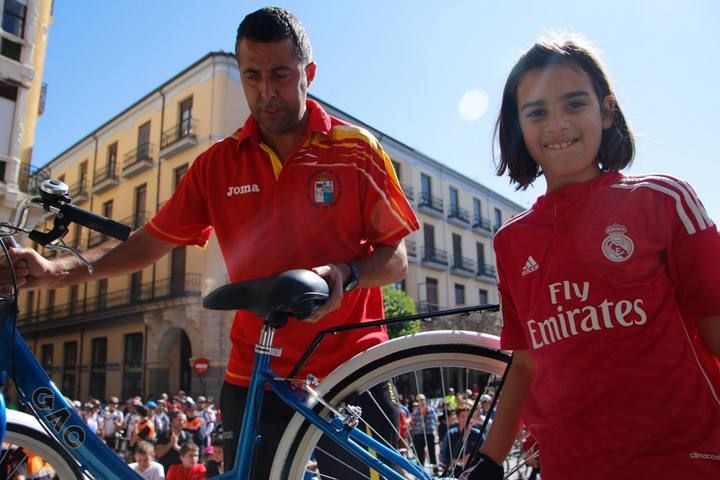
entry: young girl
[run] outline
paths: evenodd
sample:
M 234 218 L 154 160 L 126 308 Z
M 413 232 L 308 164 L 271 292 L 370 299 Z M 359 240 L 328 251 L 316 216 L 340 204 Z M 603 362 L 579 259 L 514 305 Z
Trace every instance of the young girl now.
M 193 443 L 189 442 L 181 446 L 180 453 L 181 464 L 175 464 L 170 467 L 166 476 L 166 480 L 205 480 L 207 476 L 206 468 L 203 464 L 199 463 L 199 447 Z
M 479 479 L 503 478 L 501 465 L 524 421 L 540 446 L 543 479 L 720 479 L 720 235 L 692 189 L 681 180 L 662 174 L 627 176 L 620 172 L 634 157 L 634 139 L 597 56 L 581 39 L 569 38 L 535 44 L 515 65 L 506 83 L 497 128 L 501 157 L 497 174 L 507 173 L 521 190 L 543 175 L 548 189 L 530 209 L 508 221 L 495 236 L 503 316 L 502 347 L 515 353 L 493 426 L 481 451 L 481 462 L 462 478 Z

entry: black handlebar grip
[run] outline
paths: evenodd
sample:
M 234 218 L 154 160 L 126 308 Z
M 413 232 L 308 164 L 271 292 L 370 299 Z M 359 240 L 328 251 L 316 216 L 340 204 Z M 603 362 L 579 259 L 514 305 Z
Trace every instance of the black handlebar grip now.
M 126 225 L 105 217 L 83 209 L 79 208 L 74 205 L 67 203 L 60 206 L 60 213 L 64 215 L 67 219 L 90 229 L 123 241 L 127 240 L 131 231 L 130 227 Z

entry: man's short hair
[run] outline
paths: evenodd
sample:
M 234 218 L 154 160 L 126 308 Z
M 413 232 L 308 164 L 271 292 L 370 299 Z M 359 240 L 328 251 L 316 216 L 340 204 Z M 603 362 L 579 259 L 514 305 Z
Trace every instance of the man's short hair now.
M 289 40 L 293 43 L 295 54 L 302 64 L 306 65 L 312 62 L 312 51 L 309 38 L 302 24 L 292 13 L 285 9 L 277 7 L 265 7 L 247 15 L 240 24 L 238 28 L 235 47 L 237 56 L 239 43 L 244 39 L 255 42 L 265 43 L 278 42 Z

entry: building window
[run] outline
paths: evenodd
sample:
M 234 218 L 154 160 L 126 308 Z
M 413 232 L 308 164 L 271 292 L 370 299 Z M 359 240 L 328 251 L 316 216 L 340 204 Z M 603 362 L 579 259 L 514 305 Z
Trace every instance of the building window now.
M 97 290 L 96 305 L 98 310 L 104 309 L 107 305 L 108 281 L 107 279 L 102 279 L 97 282 Z
M 457 268 L 462 267 L 463 263 L 462 250 L 462 237 L 458 234 L 452 232 L 453 261 L 453 266 Z
M 178 167 L 174 170 L 173 181 L 173 191 L 176 190 L 181 180 L 187 171 L 188 169 L 188 165 L 186 164 L 179 167 Z
M 41 363 L 44 369 L 47 371 L 53 367 L 54 359 L 54 345 L 50 344 L 46 344 L 41 346 Z
M 27 294 L 26 303 L 26 307 L 25 309 L 28 316 L 29 317 L 31 317 L 34 309 L 35 296 L 35 292 L 33 291 L 28 291 Z
M 455 304 L 458 305 L 465 305 L 465 286 L 460 284 L 455 284 L 454 286 L 455 300 Z
M 495 230 L 498 230 L 502 225 L 503 221 L 502 216 L 502 212 L 497 208 L 494 209 L 495 221 Z
M 405 292 L 406 290 L 406 283 L 404 279 L 399 282 L 394 283 L 393 286 L 394 289 L 400 291 Z
M 25 2 L 21 2 L 17 0 L 5 0 L 4 7 L 2 25 L 3 30 L 19 38 L 24 38 L 24 27 L 27 7 L 26 7 Z
M 110 200 L 105 202 L 104 201 L 102 209 L 103 211 L 103 215 L 108 218 L 112 218 L 113 212 L 113 200 Z
M 449 189 L 451 213 L 457 213 L 459 206 L 459 196 L 458 191 L 455 187 L 450 187 Z
M 180 103 L 179 108 L 179 139 L 187 136 L 192 134 L 192 112 L 193 100 L 191 96 L 190 98 L 185 100 Z
M 116 170 L 117 163 L 117 159 L 118 143 L 116 142 L 108 147 L 107 158 L 107 178 L 114 178 Z
M 14 102 L 17 100 L 18 88 L 17 86 L 1 81 L 0 82 L 0 97 Z
M 62 393 L 69 398 L 76 398 L 77 396 L 76 388 L 77 378 L 77 359 L 78 345 L 76 341 L 64 342 L 64 355 L 62 379 Z
M 90 377 L 89 392 L 92 397 L 98 399 L 105 399 L 107 352 L 107 337 L 101 337 L 92 339 L 91 346 L 91 354 Z
M 3 10 L 2 27 L 3 31 L 15 36 L 23 39 L 25 22 L 27 10 L 25 3 L 17 0 L 5 0 Z M 4 56 L 13 60 L 20 61 L 21 57 L 22 47 L 21 43 L 11 40 L 3 36 L 0 39 L 0 55 Z
M 136 161 L 150 160 L 150 129 L 151 123 L 148 121 L 139 127 L 138 132 L 137 150 Z
M 394 169 L 398 180 L 401 178 L 401 164 L 394 160 L 391 160 Z
M 479 294 L 479 304 L 483 305 L 488 303 L 488 291 L 484 289 L 480 289 L 478 290 Z
M 141 300 L 142 295 L 142 280 L 143 274 L 142 270 L 132 273 L 130 280 L 130 297 L 131 301 Z
M 125 335 L 124 350 L 123 373 L 122 398 L 128 398 L 137 395 L 142 395 L 142 377 L 143 355 L 143 333 L 133 333 Z
M 482 205 L 480 200 L 477 198 L 473 198 L 473 213 L 476 223 L 479 223 L 479 221 L 482 217 L 481 208 Z
M 437 279 L 430 277 L 426 277 L 426 293 L 427 311 L 432 312 L 437 311 L 439 308 L 438 283 Z
M 432 195 L 432 183 L 431 178 L 427 175 L 421 173 L 421 198 L 425 201 L 430 202 Z
M 79 290 L 78 285 L 74 285 L 70 287 L 69 296 L 69 313 L 71 314 L 75 313 L 76 309 L 77 309 L 78 297 Z
M 485 266 L 485 251 L 484 244 L 480 242 L 476 242 L 476 247 L 478 267 L 478 273 L 481 274 L 484 272 Z
M 147 187 L 145 183 L 135 188 L 134 197 L 134 206 L 133 225 L 133 229 L 137 229 L 144 225 L 146 221 L 145 214 L 146 207 L 147 201 Z

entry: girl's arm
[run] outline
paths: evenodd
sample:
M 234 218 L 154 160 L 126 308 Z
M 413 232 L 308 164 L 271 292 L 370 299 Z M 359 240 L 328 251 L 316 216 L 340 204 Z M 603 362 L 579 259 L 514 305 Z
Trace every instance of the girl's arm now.
M 488 456 L 501 466 L 511 448 L 515 439 L 519 433 L 522 425 L 521 414 L 536 368 L 535 362 L 530 352 L 526 350 L 518 350 L 513 353 L 513 358 L 509 373 L 500 396 L 496 415 L 486 441 L 481 448 L 481 452 Z
M 699 319 L 697 322 L 698 329 L 700 336 L 715 355 L 720 356 L 720 316 L 715 316 Z

